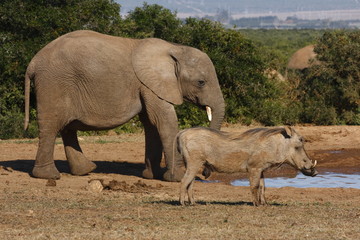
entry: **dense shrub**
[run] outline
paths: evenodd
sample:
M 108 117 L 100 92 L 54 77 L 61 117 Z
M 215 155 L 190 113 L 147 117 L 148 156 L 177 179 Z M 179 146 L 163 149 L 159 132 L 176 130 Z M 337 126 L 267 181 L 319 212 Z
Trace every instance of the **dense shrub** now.
M 319 40 L 317 44 L 315 50 L 322 65 L 314 66 L 307 70 L 303 76 L 303 80 L 299 86 L 300 91 L 304 94 L 299 96 L 300 101 L 304 103 L 304 111 L 302 121 L 323 125 L 328 124 L 359 124 L 360 112 L 360 34 L 359 31 L 337 31 L 325 33 Z
M 157 5 L 144 5 L 135 9 L 125 17 L 120 17 L 120 6 L 112 0 L 97 0 L 45 1 L 3 0 L 0 8 L 0 138 L 27 137 L 36 137 L 35 107 L 36 103 L 32 91 L 30 131 L 23 132 L 23 88 L 24 74 L 28 63 L 36 52 L 52 40 L 68 32 L 80 29 L 89 29 L 108 34 L 133 38 L 156 37 L 197 48 L 207 53 L 214 63 L 226 103 L 226 121 L 246 124 L 257 123 L 268 125 L 304 123 L 327 124 L 360 124 L 360 78 L 359 68 L 360 62 L 360 32 L 318 32 L 303 30 L 282 31 L 258 30 L 239 31 L 232 29 L 227 29 L 219 23 L 208 20 L 191 18 L 181 20 L 177 18 L 176 13 Z M 269 78 L 263 73 L 270 68 L 284 71 L 287 59 L 296 49 L 310 43 L 322 35 L 317 44 L 316 51 L 322 64 L 301 72 L 295 73 L 284 82 Z M 207 124 L 205 112 L 190 104 L 175 107 L 182 127 Z M 136 131 L 140 125 L 135 118 L 132 122 L 115 130 L 115 132 Z

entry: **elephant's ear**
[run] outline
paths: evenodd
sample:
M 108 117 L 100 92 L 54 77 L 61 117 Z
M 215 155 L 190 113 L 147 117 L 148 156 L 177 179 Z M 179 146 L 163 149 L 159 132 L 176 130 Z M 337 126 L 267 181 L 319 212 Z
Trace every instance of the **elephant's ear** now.
M 134 51 L 132 55 L 132 63 L 136 75 L 140 81 L 160 98 L 165 100 L 173 104 L 181 104 L 183 101 L 180 84 L 178 80 L 178 63 L 173 53 L 181 50 L 181 48 L 160 39 L 142 39 L 138 46 Z

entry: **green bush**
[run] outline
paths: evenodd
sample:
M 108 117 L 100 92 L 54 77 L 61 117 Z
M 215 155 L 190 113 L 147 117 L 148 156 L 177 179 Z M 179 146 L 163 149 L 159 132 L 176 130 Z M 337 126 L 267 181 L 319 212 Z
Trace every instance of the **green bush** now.
M 227 29 L 219 23 L 204 19 L 189 18 L 183 21 L 177 18 L 176 13 L 157 5 L 144 5 L 135 9 L 124 18 L 120 17 L 120 5 L 111 0 L 34 1 L 14 0 L 3 0 L 0 9 L 0 138 L 29 137 L 37 137 L 36 115 L 33 88 L 31 94 L 31 117 L 29 131 L 23 132 L 23 95 L 24 75 L 27 65 L 36 52 L 52 40 L 68 32 L 80 29 L 89 29 L 108 34 L 134 38 L 155 37 L 197 48 L 207 53 L 214 63 L 226 103 L 225 121 L 232 123 L 275 125 L 303 123 L 326 124 L 360 124 L 360 31 L 333 31 L 329 32 L 306 30 L 241 30 Z M 300 72 L 290 73 L 287 83 L 268 78 L 264 73 L 267 69 L 275 69 L 284 72 L 288 57 L 297 49 L 311 43 L 318 37 L 315 50 L 322 64 Z M 190 104 L 185 104 L 176 108 L 181 128 L 198 125 L 207 126 L 208 122 L 204 111 Z M 137 118 L 116 129 L 115 133 L 140 131 L 141 125 Z M 104 134 L 102 131 L 82 134 Z
M 299 92 L 304 93 L 298 97 L 304 105 L 304 111 L 302 121 L 323 125 L 328 124 L 359 124 L 360 90 L 360 31 L 335 31 L 326 33 L 318 40 L 315 50 L 322 65 L 312 67 L 302 73 L 302 80 L 298 86 Z
M 38 130 L 36 121 L 32 121 L 29 123 L 29 127 L 27 131 L 24 131 L 24 116 L 23 112 L 20 112 L 18 108 L 13 108 L 4 114 L 0 115 L 0 139 L 19 138 L 33 138 L 37 136 L 38 134 Z

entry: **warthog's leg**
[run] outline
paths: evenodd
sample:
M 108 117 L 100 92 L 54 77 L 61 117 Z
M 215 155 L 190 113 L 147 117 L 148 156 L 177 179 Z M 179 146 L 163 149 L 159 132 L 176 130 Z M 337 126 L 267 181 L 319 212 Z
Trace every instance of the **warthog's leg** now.
M 195 180 L 193 177 L 193 181 L 191 181 L 190 185 L 188 187 L 188 199 L 190 203 L 190 205 L 195 205 L 195 202 L 193 194 L 193 187 Z
M 262 172 L 262 169 L 259 169 L 253 168 L 249 170 L 249 176 L 250 188 L 252 195 L 253 199 L 253 203 L 255 206 L 259 206 L 261 203 L 261 201 L 259 197 L 260 195 L 260 180 Z
M 185 195 L 187 194 L 191 205 L 194 205 L 195 203 L 192 189 L 194 180 L 197 173 L 200 168 L 203 164 L 200 162 L 192 163 L 191 160 L 187 162 L 187 169 L 184 176 L 181 181 L 180 194 L 180 203 L 181 205 L 185 205 Z
M 181 181 L 180 194 L 180 204 L 184 206 L 185 204 L 185 195 L 187 194 L 189 196 L 189 200 L 190 200 L 190 196 L 188 191 L 189 187 L 194 180 L 196 174 L 192 175 L 187 170 L 184 176 Z
M 267 205 L 267 203 L 265 197 L 265 187 L 264 176 L 262 172 L 261 175 L 259 187 L 259 194 L 260 204 L 263 205 Z

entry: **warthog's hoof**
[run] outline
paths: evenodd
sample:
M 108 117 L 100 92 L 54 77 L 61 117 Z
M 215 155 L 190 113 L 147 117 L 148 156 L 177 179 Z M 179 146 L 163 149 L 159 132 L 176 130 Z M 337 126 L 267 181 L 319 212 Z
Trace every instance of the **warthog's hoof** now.
M 43 165 L 37 166 L 35 165 L 32 171 L 32 176 L 37 178 L 50 179 L 60 179 L 60 174 L 56 167 L 54 163 L 52 163 L 47 165 Z
M 194 206 L 197 204 L 194 202 L 189 202 L 181 201 L 182 200 L 179 201 L 181 206 L 185 207 L 186 206 Z

